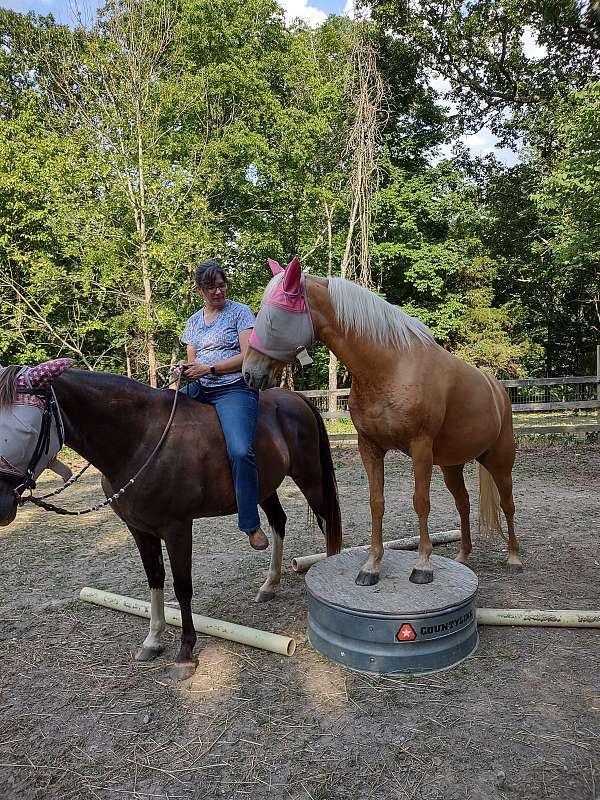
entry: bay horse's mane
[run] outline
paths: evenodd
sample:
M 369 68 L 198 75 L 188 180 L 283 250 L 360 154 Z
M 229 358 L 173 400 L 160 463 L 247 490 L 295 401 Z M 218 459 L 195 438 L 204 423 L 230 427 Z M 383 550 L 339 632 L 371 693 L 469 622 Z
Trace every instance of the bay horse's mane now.
M 379 344 L 410 350 L 414 337 L 425 344 L 433 344 L 435 340 L 430 330 L 424 323 L 365 288 L 343 278 L 330 278 L 328 282 L 329 291 L 338 323 L 345 329 L 353 330 L 358 336 L 368 338 Z
M 135 392 L 148 395 L 158 392 L 157 390 L 142 382 L 135 379 L 109 372 L 85 370 L 80 370 L 75 368 L 71 368 L 63 374 L 66 376 L 86 376 L 93 384 L 96 383 L 103 388 L 111 388 Z
M 83 375 L 92 383 L 109 392 L 113 389 L 132 393 L 136 392 L 147 396 L 158 391 L 145 384 L 127 377 L 107 372 L 98 372 L 71 368 L 64 374 L 74 376 Z M 23 369 L 23 365 L 10 365 L 0 369 L 0 408 L 13 404 L 16 398 L 19 372 Z

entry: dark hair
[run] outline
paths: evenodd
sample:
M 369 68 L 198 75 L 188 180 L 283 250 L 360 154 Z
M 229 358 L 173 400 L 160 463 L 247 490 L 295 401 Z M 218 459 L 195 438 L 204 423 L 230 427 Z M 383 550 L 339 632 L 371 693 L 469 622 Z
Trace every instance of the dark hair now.
M 197 266 L 195 274 L 195 282 L 198 287 L 205 287 L 214 285 L 215 281 L 219 278 L 224 282 L 227 283 L 227 279 L 224 271 L 217 261 L 213 260 L 206 260 Z

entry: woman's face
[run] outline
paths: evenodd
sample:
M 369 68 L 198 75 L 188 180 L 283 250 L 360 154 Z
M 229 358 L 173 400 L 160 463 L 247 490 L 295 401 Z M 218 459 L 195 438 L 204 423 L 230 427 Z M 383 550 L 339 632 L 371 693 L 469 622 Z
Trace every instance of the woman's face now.
M 214 282 L 209 285 L 203 285 L 198 288 L 203 298 L 205 304 L 211 308 L 216 309 L 222 309 L 225 303 L 227 288 L 227 283 L 220 277 L 218 275 Z

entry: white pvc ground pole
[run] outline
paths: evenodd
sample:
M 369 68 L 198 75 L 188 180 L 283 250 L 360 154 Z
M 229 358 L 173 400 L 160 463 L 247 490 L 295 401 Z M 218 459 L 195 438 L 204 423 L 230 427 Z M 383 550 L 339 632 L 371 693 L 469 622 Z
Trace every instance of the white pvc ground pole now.
M 306 572 L 312 565 L 327 557 L 325 552 L 312 555 L 293 558 L 291 563 L 294 571 L 300 573 Z M 418 549 L 420 539 L 419 535 L 385 542 L 383 543 L 384 549 L 403 550 L 414 550 Z M 431 534 L 430 539 L 432 545 L 444 544 L 461 540 L 461 535 L 460 530 L 455 529 Z M 345 548 L 343 552 L 349 551 L 368 550 L 371 545 L 364 545 L 355 547 Z
M 555 627 L 584 628 L 600 628 L 600 610 L 555 610 L 521 609 L 478 608 L 476 612 L 478 625 L 515 626 Z
M 192 613 L 193 624 L 197 633 L 209 635 L 272 652 L 283 656 L 292 656 L 296 649 L 296 641 L 290 637 L 260 630 Z M 145 601 L 85 586 L 80 593 L 80 600 L 148 619 L 150 618 L 150 603 Z M 181 627 L 181 614 L 179 610 L 165 605 L 165 622 L 170 625 Z

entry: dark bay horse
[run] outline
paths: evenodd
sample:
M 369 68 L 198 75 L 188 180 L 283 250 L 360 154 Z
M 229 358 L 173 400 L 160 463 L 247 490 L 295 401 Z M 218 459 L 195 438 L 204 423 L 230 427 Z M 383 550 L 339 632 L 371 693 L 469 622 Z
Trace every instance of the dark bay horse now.
M 196 639 L 191 613 L 192 585 L 191 577 L 192 519 L 233 514 L 237 508 L 224 438 L 214 409 L 180 394 L 172 425 L 164 442 L 144 474 L 111 506 L 129 529 L 138 547 L 151 591 L 151 628 L 136 658 L 148 661 L 161 651 L 160 637 L 164 627 L 164 569 L 161 540 L 165 542 L 173 575 L 174 589 L 182 614 L 181 646 L 176 661 L 189 667 Z M 135 381 L 115 375 L 69 369 L 51 382 L 64 424 L 66 443 L 101 472 L 103 489 L 108 497 L 127 483 L 148 457 L 163 433 L 172 408 L 174 393 L 170 390 L 155 390 Z M 279 582 L 286 517 L 275 491 L 286 475 L 291 476 L 303 493 L 325 535 L 328 555 L 341 551 L 341 522 L 336 483 L 327 433 L 317 409 L 299 394 L 277 389 L 261 395 L 256 440 L 256 452 L 259 471 L 261 505 L 273 530 L 272 557 L 268 575 L 257 596 L 258 601 L 271 599 Z M 15 518 L 17 505 L 13 483 L 0 479 L 0 524 L 8 524 Z M 239 547 L 248 546 L 241 533 Z
M 476 458 L 480 465 L 480 528 L 500 534 L 499 509 L 501 505 L 508 525 L 508 565 L 511 570 L 522 569 L 513 520 L 512 469 L 515 457 L 511 401 L 499 382 L 438 346 L 426 325 L 366 289 L 341 278 L 325 279 L 303 275 L 297 258 L 283 271 L 277 262 L 269 261 L 274 275 L 266 290 L 242 370 L 249 386 L 262 389 L 274 385 L 284 363 L 292 361 L 299 348 L 309 346 L 315 338 L 325 343 L 334 354 L 346 364 L 353 378 L 348 410 L 357 430 L 360 454 L 368 476 L 372 521 L 372 540 L 369 556 L 355 580 L 360 585 L 377 584 L 383 555 L 382 522 L 384 511 L 384 456 L 388 450 L 399 450 L 411 456 L 414 473 L 414 507 L 419 520 L 420 538 L 419 557 L 409 579 L 415 583 L 430 583 L 433 579 L 428 521 L 430 509 L 430 484 L 433 464 L 440 465 L 447 488 L 452 493 L 461 520 L 461 547 L 457 560 L 465 562 L 472 549 L 469 518 L 470 504 L 463 476 L 464 463 Z

